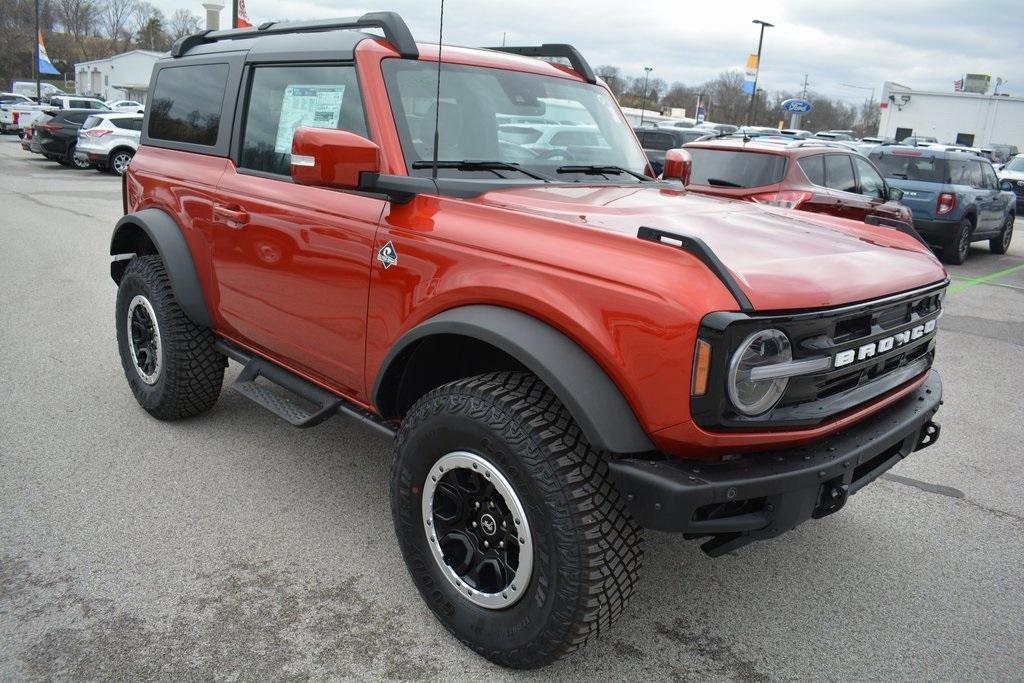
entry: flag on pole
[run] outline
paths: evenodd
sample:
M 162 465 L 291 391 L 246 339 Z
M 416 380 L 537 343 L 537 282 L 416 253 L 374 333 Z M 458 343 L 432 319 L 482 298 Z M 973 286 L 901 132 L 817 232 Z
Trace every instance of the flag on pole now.
M 38 34 L 38 70 L 39 74 L 60 75 L 60 72 L 54 67 L 47 54 L 42 35 L 41 30 Z
M 753 94 L 755 81 L 756 81 L 758 68 L 758 58 L 757 54 L 750 54 L 746 63 L 745 78 L 743 85 L 743 92 L 749 95 Z
M 961 92 L 963 89 L 963 85 L 964 81 L 961 79 L 959 80 L 955 80 L 954 83 L 954 91 L 957 92 Z
M 245 0 L 237 0 L 238 4 L 237 23 L 236 28 L 250 28 L 253 26 L 247 15 L 245 4 Z

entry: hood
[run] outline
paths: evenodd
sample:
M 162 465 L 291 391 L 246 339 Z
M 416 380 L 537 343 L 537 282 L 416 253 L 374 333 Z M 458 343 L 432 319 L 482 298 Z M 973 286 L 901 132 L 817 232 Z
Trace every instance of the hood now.
M 488 193 L 472 201 L 519 212 L 525 212 L 580 226 L 620 233 L 634 237 L 642 226 L 702 239 L 726 266 L 757 310 L 790 310 L 827 307 L 873 299 L 921 287 L 947 278 L 944 269 L 929 249 L 912 237 L 892 228 L 880 227 L 806 212 L 762 206 L 748 202 L 716 198 L 661 186 L 561 186 L 512 189 Z
M 1020 171 L 1015 171 L 1001 170 L 998 174 L 999 180 L 1024 180 L 1024 172 Z

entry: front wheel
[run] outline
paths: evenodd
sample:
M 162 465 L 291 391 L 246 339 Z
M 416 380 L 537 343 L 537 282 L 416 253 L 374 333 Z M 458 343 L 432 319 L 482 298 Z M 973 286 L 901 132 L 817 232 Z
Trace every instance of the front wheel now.
M 123 370 L 137 402 L 153 416 L 162 420 L 175 420 L 199 414 L 211 408 L 219 397 L 226 360 L 214 347 L 214 334 L 207 328 L 197 325 L 187 318 L 177 303 L 162 261 L 159 256 L 134 257 L 126 269 L 120 282 L 116 302 L 116 332 Z
M 996 254 L 1004 254 L 1008 251 L 1012 238 L 1015 216 L 1011 214 L 1006 218 L 1001 232 L 999 236 L 989 241 L 990 251 Z
M 589 446 L 567 410 L 537 377 L 524 373 L 494 373 L 457 381 L 431 391 L 410 409 L 399 432 L 391 475 L 391 506 L 397 537 L 412 579 L 435 616 L 461 641 L 494 663 L 515 668 L 539 668 L 580 648 L 615 622 L 633 593 L 642 558 L 642 536 L 608 477 L 608 469 L 602 455 Z
M 962 265 L 967 258 L 970 246 L 973 224 L 969 218 L 964 218 L 960 223 L 956 230 L 944 246 L 942 254 L 942 259 L 945 263 L 955 265 Z

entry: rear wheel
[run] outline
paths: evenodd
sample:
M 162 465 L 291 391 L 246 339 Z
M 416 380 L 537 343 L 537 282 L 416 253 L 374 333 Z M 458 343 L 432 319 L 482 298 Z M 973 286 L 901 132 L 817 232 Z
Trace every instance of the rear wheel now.
M 127 150 L 118 150 L 110 155 L 109 162 L 109 168 L 115 175 L 122 176 L 127 170 L 134 153 Z
M 399 431 L 391 477 L 391 505 L 398 540 L 411 575 L 424 600 L 446 628 L 470 648 L 497 664 L 517 668 L 538 668 L 580 648 L 615 622 L 632 594 L 642 559 L 642 536 L 608 478 L 608 469 L 602 455 L 589 446 L 567 410 L 537 377 L 526 373 L 494 373 L 457 381 L 431 391 L 410 409 Z
M 1011 214 L 1006 218 L 1000 235 L 989 241 L 990 251 L 996 254 L 1004 254 L 1008 251 L 1012 238 L 1015 216 Z
M 72 145 L 69 149 L 67 155 L 71 165 L 78 169 L 85 169 L 90 168 L 91 164 L 87 158 L 81 158 L 76 155 L 76 146 Z
M 964 218 L 960 223 L 957 229 L 944 246 L 942 257 L 944 262 L 948 264 L 958 265 L 963 264 L 968 255 L 970 247 L 971 236 L 973 229 L 973 224 L 970 218 Z

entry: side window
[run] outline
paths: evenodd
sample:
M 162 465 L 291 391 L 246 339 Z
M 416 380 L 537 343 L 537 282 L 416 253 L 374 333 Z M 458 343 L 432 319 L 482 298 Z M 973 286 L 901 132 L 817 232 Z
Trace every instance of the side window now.
M 872 165 L 867 161 L 863 159 L 851 156 L 859 178 L 860 194 L 871 197 L 885 200 L 885 186 L 884 181 Z
M 857 185 L 850 156 L 843 154 L 831 154 L 825 156 L 826 187 L 845 192 L 857 193 Z
M 216 144 L 229 69 L 229 64 L 203 64 L 163 68 L 158 72 L 151 105 L 148 133 L 152 138 L 175 142 L 212 146 Z
M 85 108 L 91 108 L 91 103 L 87 100 L 83 100 L 73 99 L 68 101 L 68 109 Z
M 969 186 L 975 189 L 981 189 L 983 186 L 981 164 L 967 159 L 950 159 L 948 162 L 950 183 L 956 185 L 964 185 Z
M 674 139 L 670 134 L 658 133 L 650 134 L 650 148 L 657 150 L 666 151 L 675 147 Z
M 118 128 L 136 131 L 141 131 L 142 127 L 142 118 L 123 118 L 114 120 L 115 124 Z
M 353 66 L 330 65 L 326 66 L 275 66 L 255 67 L 252 73 L 251 84 L 245 119 L 239 167 L 280 175 L 289 175 L 292 140 L 295 130 L 300 127 L 338 128 L 366 136 L 367 130 L 358 83 Z
M 824 155 L 816 155 L 799 159 L 797 163 L 812 184 L 819 186 L 825 186 L 824 161 Z
M 642 148 L 646 149 L 650 148 L 650 133 L 637 133 L 638 140 Z
M 987 189 L 998 189 L 998 179 L 991 165 L 983 162 L 980 164 L 983 175 L 984 185 Z

